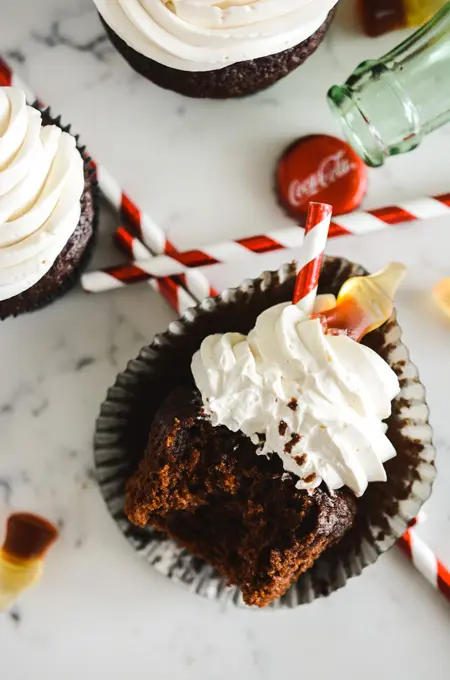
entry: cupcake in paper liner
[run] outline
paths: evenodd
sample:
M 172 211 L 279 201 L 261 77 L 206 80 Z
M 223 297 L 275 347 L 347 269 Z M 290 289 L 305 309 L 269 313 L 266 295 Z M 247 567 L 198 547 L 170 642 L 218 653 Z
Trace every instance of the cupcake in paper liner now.
M 337 0 L 315 0 L 311 2 L 284 0 L 268 3 L 263 0 L 232 0 L 226 3 L 215 1 L 196 3 L 185 0 L 170 2 L 165 0 L 143 3 L 138 0 L 94 0 L 97 9 L 108 36 L 114 46 L 134 70 L 153 83 L 186 96 L 202 98 L 229 98 L 250 95 L 268 87 L 301 66 L 321 44 L 334 17 Z
M 59 118 L 53 118 L 49 109 L 41 110 L 36 106 L 27 105 L 24 93 L 16 87 L 1 87 L 0 95 L 0 319 L 35 310 L 45 306 L 70 289 L 78 279 L 91 254 L 98 222 L 98 193 L 95 175 L 90 159 L 76 136 L 70 135 L 70 126 L 64 126 Z
M 304 442 L 294 424 L 316 412 L 305 408 L 313 397 L 303 384 L 299 395 L 286 367 L 283 379 L 290 388 L 270 427 L 258 422 L 278 398 L 263 402 L 260 410 L 253 389 L 260 379 L 252 373 L 254 356 L 264 363 L 270 354 L 277 356 L 272 363 L 283 364 L 284 345 L 297 347 L 292 328 L 309 351 L 299 358 L 317 375 L 317 324 L 277 323 L 284 330 L 279 338 L 271 330 L 278 304 L 291 301 L 296 269 L 288 264 L 277 272 L 267 272 L 187 311 L 121 372 L 102 406 L 95 433 L 95 459 L 100 487 L 114 519 L 133 546 L 157 571 L 207 597 L 260 606 L 291 607 L 334 592 L 395 543 L 431 492 L 435 455 L 424 390 L 404 344 L 395 315 L 359 344 L 346 337 L 336 342 L 322 332 L 323 347 L 349 370 L 316 389 L 327 396 L 332 408 L 319 413 L 322 420 L 302 430 L 316 433 Z M 325 257 L 318 292 L 336 295 L 348 278 L 367 274 L 362 267 L 339 258 Z M 269 361 L 264 384 L 281 389 Z M 314 462 L 314 454 L 323 450 L 330 456 L 326 465 Z M 383 424 L 373 404 L 383 403 L 382 412 L 388 417 L 393 397 L 391 414 Z M 350 404 L 365 419 L 358 421 L 344 409 Z M 361 468 L 357 474 L 351 465 L 360 450 Z M 365 437 L 352 428 L 355 422 L 364 425 Z M 346 454 L 337 465 L 334 448 Z M 257 325 L 247 339 L 233 334 L 248 334 Z M 340 379 L 350 375 L 351 385 Z M 249 363 L 245 354 L 248 350 L 253 357 Z M 324 438 L 327 426 L 333 435 Z M 280 451 L 277 437 L 285 444 Z

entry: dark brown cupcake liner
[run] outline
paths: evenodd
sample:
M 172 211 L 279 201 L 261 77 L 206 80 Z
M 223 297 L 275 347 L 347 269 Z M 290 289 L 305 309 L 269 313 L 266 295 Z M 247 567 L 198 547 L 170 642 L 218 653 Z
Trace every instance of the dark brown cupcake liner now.
M 0 321 L 42 309 L 66 294 L 78 283 L 83 273 L 89 264 L 97 241 L 99 218 L 99 208 L 100 196 L 96 173 L 91 157 L 86 153 L 86 146 L 80 144 L 79 134 L 71 134 L 71 125 L 64 125 L 60 116 L 53 117 L 50 107 L 40 107 L 38 101 L 32 105 L 41 112 L 46 125 L 55 125 L 75 138 L 76 142 L 76 147 L 83 159 L 85 182 L 85 187 L 82 194 L 86 191 L 86 181 L 89 181 L 89 189 L 92 198 L 93 216 L 91 224 L 92 234 L 76 266 L 51 293 L 41 295 L 31 303 L 26 300 L 27 293 L 40 283 L 38 282 L 29 289 L 11 299 L 11 302 L 20 295 L 27 308 L 22 307 L 2 315 L 2 302 L 8 302 L 8 300 L 0 301 Z M 44 276 L 50 275 L 57 262 L 64 250 L 63 249 L 48 272 Z M 80 226 L 83 215 L 81 215 L 80 221 L 75 230 L 74 235 Z
M 258 279 L 245 281 L 240 287 L 224 291 L 219 297 L 206 299 L 197 307 L 190 309 L 163 334 L 156 336 L 152 344 L 143 348 L 137 358 L 129 363 L 108 392 L 96 424 L 94 455 L 100 489 L 115 521 L 133 547 L 159 572 L 199 594 L 212 599 L 229 600 L 241 606 L 242 598 L 237 586 L 228 587 L 224 579 L 208 565 L 150 527 L 139 528 L 130 523 L 124 513 L 125 486 L 143 453 L 153 415 L 165 396 L 178 384 L 192 384 L 190 365 L 192 356 L 206 336 L 215 332 L 237 331 L 247 333 L 263 309 L 291 298 L 295 279 L 294 265 L 290 264 L 275 272 L 265 272 Z M 363 497 L 357 500 L 358 510 L 354 525 L 339 544 L 322 554 L 310 570 L 301 575 L 286 594 L 271 604 L 272 608 L 293 607 L 330 593 L 344 586 L 349 578 L 358 574 L 393 545 L 404 532 L 430 493 L 435 474 L 435 457 L 424 387 L 401 339 L 401 331 L 394 314 L 383 327 L 366 336 L 366 342 L 388 362 L 399 378 L 401 391 L 393 403 L 393 412 L 388 421 L 388 434 L 397 449 L 397 457 L 386 463 L 387 483 L 371 483 Z M 364 268 L 340 258 L 325 257 L 318 291 L 337 293 L 343 282 L 351 276 L 365 275 Z

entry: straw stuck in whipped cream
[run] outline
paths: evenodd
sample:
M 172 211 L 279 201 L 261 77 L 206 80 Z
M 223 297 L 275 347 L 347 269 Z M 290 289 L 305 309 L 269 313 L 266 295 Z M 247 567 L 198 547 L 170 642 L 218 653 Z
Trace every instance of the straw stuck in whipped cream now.
M 237 333 L 216 334 L 206 338 L 192 359 L 192 371 L 197 386 L 202 396 L 205 412 L 215 426 L 224 425 L 233 431 L 241 431 L 256 443 L 261 443 L 258 454 L 279 454 L 285 470 L 298 476 L 297 488 L 312 490 L 324 481 L 331 491 L 347 485 L 358 496 L 363 494 L 369 482 L 387 480 L 383 464 L 397 454 L 385 433 L 386 427 L 383 422 L 391 413 L 391 402 L 399 392 L 399 383 L 395 374 L 385 361 L 372 350 L 344 335 L 325 334 L 319 320 L 310 318 L 295 305 L 283 303 L 266 310 L 260 315 L 248 336 Z

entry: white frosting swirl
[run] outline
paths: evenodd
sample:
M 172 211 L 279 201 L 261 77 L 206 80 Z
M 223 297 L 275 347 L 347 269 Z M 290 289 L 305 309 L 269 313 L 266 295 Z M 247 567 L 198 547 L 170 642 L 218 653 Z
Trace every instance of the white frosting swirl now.
M 41 114 L 34 108 L 27 106 L 24 93 L 17 88 L 1 87 L 0 92 L 0 300 L 8 299 L 30 288 L 47 273 L 73 233 L 79 221 L 81 208 L 80 201 L 84 184 L 83 162 L 73 137 L 54 125 L 42 127 Z
M 383 421 L 391 414 L 391 401 L 400 391 L 396 375 L 384 360 L 372 350 L 343 335 L 324 334 L 319 319 L 310 319 L 293 304 L 283 303 L 264 311 L 247 337 L 237 333 L 218 334 L 207 337 L 192 360 L 192 371 L 196 384 L 202 395 L 205 411 L 214 425 L 224 425 L 234 432 L 240 430 L 256 443 L 263 441 L 259 453 L 266 454 L 276 452 L 282 460 L 284 469 L 300 477 L 296 487 L 303 489 L 314 488 L 324 481 L 331 491 L 346 485 L 358 495 L 362 495 L 370 481 L 386 481 L 383 463 L 396 455 L 395 449 L 385 434 L 386 427 Z
M 270 55 L 290 48 L 309 38 L 322 24 L 337 0 L 94 0 L 100 14 L 113 31 L 132 48 L 143 55 L 169 67 L 186 71 L 205 71 L 218 69 L 231 64 Z

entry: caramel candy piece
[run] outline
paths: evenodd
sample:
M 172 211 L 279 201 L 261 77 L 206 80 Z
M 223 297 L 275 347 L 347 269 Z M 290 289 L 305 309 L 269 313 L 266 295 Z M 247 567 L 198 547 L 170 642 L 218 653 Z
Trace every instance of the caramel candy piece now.
M 433 295 L 434 299 L 438 306 L 445 315 L 450 318 L 450 278 L 444 278 L 436 284 L 433 290 Z
M 364 29 L 367 35 L 371 37 L 375 37 L 393 30 L 409 27 L 419 26 L 427 21 L 445 4 L 445 0 L 359 0 L 360 10 L 362 17 Z
M 24 590 L 38 581 L 43 569 L 43 558 L 48 549 L 58 537 L 59 533 L 56 527 L 42 517 L 29 513 L 13 513 L 8 519 L 4 544 L 0 551 L 0 611 L 5 611 L 13 605 Z
M 318 314 L 328 332 L 342 331 L 356 341 L 360 341 L 363 336 L 379 327 L 388 320 L 393 311 L 393 299 L 396 291 L 406 275 L 406 267 L 399 263 L 391 263 L 384 270 L 372 275 L 361 277 L 353 277 L 347 280 L 340 289 L 335 307 Z

